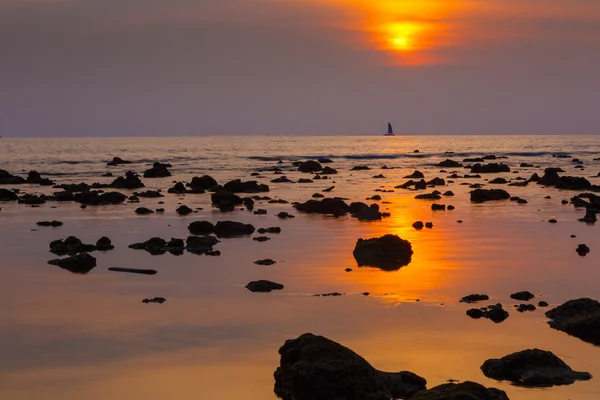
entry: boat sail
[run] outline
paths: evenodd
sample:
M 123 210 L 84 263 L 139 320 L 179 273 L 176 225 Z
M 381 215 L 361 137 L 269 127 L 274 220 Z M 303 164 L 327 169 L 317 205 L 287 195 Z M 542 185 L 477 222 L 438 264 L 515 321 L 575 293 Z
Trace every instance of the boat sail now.
M 388 130 L 387 134 L 383 135 L 386 136 L 395 136 L 393 130 L 392 124 L 389 121 L 388 124 Z

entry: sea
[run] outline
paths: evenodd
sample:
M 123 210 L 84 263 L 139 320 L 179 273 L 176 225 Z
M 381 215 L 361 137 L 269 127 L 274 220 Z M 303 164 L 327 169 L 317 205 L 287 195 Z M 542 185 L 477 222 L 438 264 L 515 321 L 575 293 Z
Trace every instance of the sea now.
M 564 169 L 563 175 L 584 177 L 597 186 L 600 182 L 600 136 L 242 136 L 90 138 L 0 138 L 0 168 L 20 177 L 34 170 L 58 183 L 108 183 L 130 170 L 141 175 L 154 162 L 170 163 L 171 177 L 142 179 L 147 189 L 162 190 L 165 197 L 124 204 L 81 207 L 76 202 L 48 202 L 37 207 L 11 202 L 0 202 L 0 381 L 0 399 L 93 400 L 216 399 L 275 400 L 273 372 L 279 365 L 278 349 L 288 340 L 308 332 L 325 336 L 348 347 L 382 371 L 411 371 L 427 379 L 429 388 L 451 380 L 472 381 L 504 390 L 512 400 L 595 400 L 600 398 L 600 348 L 548 327 L 545 310 L 581 296 L 600 300 L 600 227 L 578 221 L 585 212 L 563 202 L 580 193 L 532 184 L 522 187 L 488 183 L 499 176 L 513 183 L 553 166 Z M 486 378 L 480 369 L 484 361 L 534 347 L 555 353 L 575 370 L 590 372 L 595 378 L 565 386 L 535 389 Z M 264 243 L 246 237 L 220 240 L 218 257 L 187 253 L 154 255 L 127 247 L 154 237 L 187 238 L 189 223 L 201 220 L 246 222 L 258 228 L 279 226 L 283 230 Z M 211 205 L 210 193 L 177 195 L 166 192 L 175 183 L 208 174 L 222 184 L 234 179 L 253 180 L 269 185 L 268 197 L 288 201 L 277 205 L 258 200 L 255 207 L 268 210 L 265 216 L 242 209 L 223 213 Z M 414 253 L 410 264 L 394 271 L 358 266 L 352 252 L 358 239 L 378 237 L 391 233 L 411 242 Z M 94 252 L 98 265 L 87 274 L 75 274 L 46 262 L 57 257 L 49 252 L 49 242 L 74 235 L 89 244 L 106 235 L 116 247 L 110 252 Z M 348 216 L 338 217 L 299 213 L 291 203 L 308 201 L 315 193 L 378 205 L 391 216 L 367 223 Z M 431 211 L 432 201 L 415 199 L 415 195 L 428 192 L 395 188 L 417 169 L 428 179 L 443 178 L 447 185 L 434 188 L 455 193 L 436 202 L 454 206 L 455 210 Z M 461 178 L 470 170 L 435 166 L 445 159 L 460 160 L 488 155 L 510 166 L 511 172 L 484 174 L 479 178 Z M 474 306 L 458 302 L 469 293 L 489 294 L 490 300 L 474 307 L 501 303 L 511 316 L 501 323 L 467 317 L 466 311 Z M 294 162 L 327 157 L 338 173 L 325 180 L 297 184 L 298 179 L 314 177 L 297 171 Z M 478 182 L 486 188 L 499 188 L 528 201 L 523 205 L 511 200 L 472 204 L 468 194 Z M 525 290 L 536 294 L 531 304 L 547 301 L 551 307 L 518 313 L 510 294 Z M 244 286 L 261 278 L 283 284 L 284 290 L 254 294 Z M 50 194 L 58 190 L 51 186 L 1 185 L 25 193 Z M 136 275 L 108 271 L 110 267 L 155 269 L 157 275 Z M 134 210 L 139 207 L 164 208 L 165 212 L 139 216 Z M 196 212 L 180 217 L 174 210 L 184 203 Z M 112 167 L 105 164 L 116 156 L 133 163 Z M 63 222 L 58 228 L 36 226 L 36 222 L 55 220 Z M 414 221 L 432 222 L 432 229 L 415 230 Z M 578 244 L 586 244 L 592 251 L 583 258 L 576 251 Z M 165 297 L 164 304 L 142 303 L 144 298 Z M 270 266 L 257 265 L 253 261 L 270 258 L 277 262 Z M 280 219 L 276 215 L 284 210 L 296 218 Z M 294 183 L 270 182 L 285 175 Z M 382 200 L 366 200 L 378 193 Z M 131 196 L 135 190 L 117 190 Z M 341 296 L 314 296 L 338 292 Z

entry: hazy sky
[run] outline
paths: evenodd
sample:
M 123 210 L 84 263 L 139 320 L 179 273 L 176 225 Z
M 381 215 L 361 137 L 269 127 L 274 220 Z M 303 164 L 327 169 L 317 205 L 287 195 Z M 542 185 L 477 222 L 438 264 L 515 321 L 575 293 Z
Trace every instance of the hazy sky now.
M 265 133 L 274 134 L 383 134 L 389 119 L 399 132 L 440 134 L 451 133 L 600 133 L 600 0 L 0 0 L 0 136 L 75 136 L 184 135 Z

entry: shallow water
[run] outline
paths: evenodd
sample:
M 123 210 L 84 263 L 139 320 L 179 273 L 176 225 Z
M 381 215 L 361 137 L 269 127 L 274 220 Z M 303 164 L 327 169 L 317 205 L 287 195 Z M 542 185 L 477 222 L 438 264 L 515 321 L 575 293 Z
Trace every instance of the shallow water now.
M 250 173 L 276 165 L 288 171 L 293 160 L 329 156 L 339 173 L 330 181 L 301 184 L 270 183 L 271 171 L 258 180 L 271 186 L 268 196 L 301 202 L 328 186 L 337 186 L 331 194 L 362 202 L 381 186 L 389 189 L 407 180 L 401 178 L 418 168 L 428 178 L 449 176 L 433 165 L 442 160 L 495 154 L 520 173 L 492 174 L 476 180 L 457 179 L 446 187 L 457 195 L 437 202 L 456 205 L 455 211 L 431 212 L 430 201 L 414 200 L 415 192 L 398 189 L 393 193 L 380 193 L 392 217 L 368 224 L 349 217 L 339 218 L 298 214 L 290 205 L 261 204 L 270 214 L 260 217 L 243 210 L 223 214 L 211 208 L 209 194 L 142 199 L 140 204 L 81 208 L 75 203 L 48 203 L 38 208 L 4 202 L 0 215 L 0 297 L 4 310 L 0 325 L 0 399 L 162 399 L 274 399 L 272 374 L 280 361 L 277 351 L 284 341 L 306 332 L 324 335 L 346 345 L 383 370 L 410 370 L 426 378 L 430 387 L 450 379 L 471 380 L 506 390 L 511 399 L 600 399 L 600 349 L 548 327 L 542 309 L 522 314 L 512 310 L 511 293 L 527 289 L 554 306 L 575 297 L 600 298 L 600 241 L 596 227 L 577 222 L 583 212 L 560 202 L 578 193 L 535 186 L 502 188 L 530 202 L 522 205 L 507 201 L 477 205 L 469 203 L 466 182 L 473 183 L 496 177 L 527 177 L 549 166 L 561 166 L 568 175 L 584 176 L 598 185 L 600 138 L 595 136 L 463 137 L 240 137 L 100 139 L 0 139 L 0 168 L 16 173 L 33 169 L 50 174 L 58 182 L 111 182 L 99 175 L 110 170 L 116 177 L 129 168 L 140 173 L 155 159 L 172 163 L 172 178 L 142 179 L 148 188 L 165 190 L 177 181 L 208 173 L 222 183 L 234 178 L 250 179 Z M 485 378 L 478 368 L 487 359 L 534 347 L 552 351 L 577 370 L 591 372 L 596 378 L 569 386 L 534 391 Z M 264 244 L 246 238 L 221 240 L 221 257 L 154 255 L 126 248 L 129 244 L 154 237 L 187 237 L 187 224 L 200 219 L 247 221 L 258 227 L 281 226 L 283 231 Z M 357 267 L 351 252 L 357 239 L 379 236 L 392 232 L 411 242 L 415 253 L 410 265 L 393 272 Z M 117 249 L 95 254 L 99 265 L 87 275 L 76 275 L 45 263 L 56 256 L 48 252 L 48 242 L 73 234 L 90 244 L 107 234 Z M 502 302 L 511 316 L 501 324 L 468 318 L 464 312 L 472 306 L 459 303 L 458 298 L 471 293 L 488 293 L 491 303 Z M 285 290 L 268 294 L 252 293 L 243 288 L 250 280 L 266 279 L 285 284 Z M 158 269 L 156 276 L 134 276 L 107 271 L 114 266 Z M 138 205 L 156 209 L 158 200 L 165 201 L 165 215 L 137 216 L 133 211 Z M 181 218 L 173 212 L 179 202 L 203 211 Z M 579 171 L 570 160 L 551 156 L 563 152 L 584 160 L 585 170 Z M 105 167 L 114 155 L 137 162 L 130 166 Z M 66 223 L 60 228 L 37 228 L 34 222 L 53 219 Z M 410 225 L 417 220 L 434 222 L 432 230 L 415 231 Z M 582 259 L 575 251 L 578 243 L 586 243 L 593 251 Z M 165 304 L 143 304 L 140 299 L 158 296 L 168 298 Z M 23 192 L 52 192 L 51 188 L 21 185 Z M 274 266 L 257 266 L 252 261 L 264 258 L 278 260 Z M 342 297 L 312 297 L 313 293 L 344 292 Z M 278 220 L 277 211 L 295 213 L 296 219 Z M 371 171 L 349 171 L 353 165 L 370 165 Z M 307 176 L 298 172 L 285 173 L 292 180 Z M 518 168 L 521 162 L 534 164 L 537 168 Z M 371 179 L 382 172 L 387 179 Z M 382 164 L 396 169 L 381 170 Z

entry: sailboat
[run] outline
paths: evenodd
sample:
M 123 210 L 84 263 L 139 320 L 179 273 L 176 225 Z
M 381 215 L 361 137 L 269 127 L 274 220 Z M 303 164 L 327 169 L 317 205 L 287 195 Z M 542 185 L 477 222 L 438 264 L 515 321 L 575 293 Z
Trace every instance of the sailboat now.
M 388 132 L 383 136 L 395 136 L 393 130 L 392 126 L 390 122 L 388 122 Z

